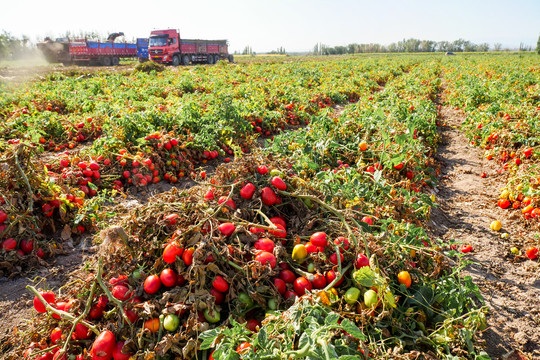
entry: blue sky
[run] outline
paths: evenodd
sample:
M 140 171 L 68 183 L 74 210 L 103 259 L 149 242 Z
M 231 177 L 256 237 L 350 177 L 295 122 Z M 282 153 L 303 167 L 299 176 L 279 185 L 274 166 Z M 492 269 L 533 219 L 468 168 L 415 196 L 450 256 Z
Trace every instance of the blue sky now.
M 151 29 L 178 28 L 184 38 L 229 39 L 231 51 L 242 49 L 249 44 L 255 52 L 266 52 L 282 46 L 288 51 L 310 51 L 317 42 L 333 46 L 354 43 L 374 43 L 387 44 L 411 37 L 428 40 L 449 41 L 461 38 L 475 42 L 502 43 L 504 47 L 516 48 L 522 43 L 535 47 L 540 31 L 540 0 L 494 0 L 488 1 L 440 0 L 273 0 L 269 1 L 245 0 L 185 0 L 139 1 L 101 0 L 85 1 L 3 0 L 0 13 L 0 30 L 5 30 L 14 35 L 27 35 L 34 41 L 40 40 L 47 35 L 58 36 L 66 32 L 95 31 L 105 35 L 110 32 L 123 31 L 129 39 L 137 37 L 147 37 Z

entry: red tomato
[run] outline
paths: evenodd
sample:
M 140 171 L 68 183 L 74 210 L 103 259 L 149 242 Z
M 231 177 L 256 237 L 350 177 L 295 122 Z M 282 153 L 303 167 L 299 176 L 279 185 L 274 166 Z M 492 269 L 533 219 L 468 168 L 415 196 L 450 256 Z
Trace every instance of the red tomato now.
M 32 251 L 34 247 L 34 245 L 33 240 L 29 239 L 23 239 L 21 242 L 20 247 L 22 251 L 26 254 L 30 254 Z
M 285 282 L 286 283 L 291 283 L 292 285 L 296 279 L 296 277 L 294 273 L 290 270 L 286 269 L 287 270 L 282 270 L 279 274 L 279 278 Z
M 394 165 L 394 167 L 396 170 L 400 170 L 402 169 L 404 165 L 403 163 L 398 163 L 400 164 Z
M 273 179 L 272 177 L 271 184 L 274 186 L 279 190 L 285 191 L 287 188 L 287 186 L 281 178 L 277 176 L 276 175 Z
M 218 228 L 221 232 L 222 234 L 226 236 L 230 236 L 235 230 L 235 226 L 233 223 L 227 222 L 219 225 Z
M 4 211 L 0 210 L 0 224 L 4 223 L 7 219 L 8 216 L 7 215 Z
M 52 360 L 68 360 L 67 355 L 66 353 L 62 353 L 59 351 L 59 347 L 52 351 L 55 352 Z M 55 351 L 56 349 L 56 353 Z
M 286 230 L 287 226 L 286 223 L 284 219 L 280 217 L 273 217 L 269 219 L 273 224 L 278 225 L 278 224 L 283 226 Z
M 254 234 L 259 233 L 263 233 L 267 230 L 260 228 L 258 228 L 253 226 L 249 228 L 250 232 Z
M 287 290 L 283 295 L 286 300 L 293 299 L 295 299 L 298 295 L 295 291 L 289 290 Z
M 244 185 L 240 191 L 240 193 L 241 197 L 247 200 L 251 199 L 254 194 L 256 190 L 256 186 L 251 183 L 246 183 L 248 184 Z
M 208 201 L 213 200 L 215 196 L 214 195 L 214 194 L 213 190 L 208 190 L 205 195 L 204 198 L 204 199 Z
M 39 293 L 44 299 L 48 304 L 54 305 L 56 300 L 55 299 L 55 295 L 53 292 L 49 291 L 50 292 L 41 292 Z M 33 302 L 34 307 L 37 312 L 39 313 L 43 313 L 47 311 L 45 306 L 37 296 L 35 296 Z
M 182 254 L 184 250 L 181 246 L 173 242 L 174 243 L 169 243 L 165 248 L 163 254 L 163 258 L 166 263 L 170 264 L 175 262 L 177 256 L 182 256 Z
M 305 245 L 306 251 L 307 249 L 308 254 L 313 253 L 315 253 L 319 251 L 319 248 L 311 243 L 312 242 L 307 242 Z
M 89 319 L 94 320 L 100 319 L 103 315 L 104 309 L 105 308 L 96 305 L 92 306 L 89 312 L 88 317 Z
M 497 204 L 500 208 L 505 209 L 509 207 L 510 207 L 511 204 L 509 200 L 505 199 L 499 199 L 497 203 Z
M 177 276 L 177 282 L 176 286 L 181 286 L 185 284 L 186 280 L 183 275 L 179 274 Z
M 461 251 L 463 253 L 467 253 L 473 251 L 473 250 L 472 246 L 468 244 L 464 244 L 463 246 L 462 244 Z
M 334 253 L 330 255 L 329 260 L 332 264 L 336 265 L 338 264 L 338 260 L 337 253 Z M 343 265 L 344 255 L 340 253 L 339 253 L 340 257 L 340 261 Z
M 262 326 L 261 322 L 255 319 L 250 319 L 248 320 L 247 321 L 246 326 L 250 331 L 254 332 L 258 331 L 256 330 Z
M 366 223 L 371 226 L 373 225 L 373 221 L 371 217 L 367 216 L 365 216 L 360 220 L 365 223 Z
M 133 354 L 129 353 L 126 353 L 122 352 L 122 348 L 123 348 L 125 342 L 124 341 L 121 341 L 117 342 L 113 350 L 113 351 L 112 355 L 114 360 L 129 360 L 130 358 Z
M 257 171 L 259 174 L 264 175 L 267 173 L 268 173 L 268 168 L 266 166 L 262 165 L 260 166 L 258 166 Z
M 287 234 L 287 233 L 284 227 L 280 224 L 276 224 L 274 225 L 278 228 L 275 230 L 269 230 L 270 233 L 275 236 L 281 238 L 286 238 Z
M 354 265 L 356 269 L 358 269 L 362 267 L 369 266 L 369 259 L 363 254 L 358 254 Z
M 12 238 L 8 238 L 2 242 L 2 249 L 9 251 L 14 250 L 17 246 L 17 242 L 16 240 Z
M 537 258 L 538 257 L 539 249 L 535 247 L 530 247 L 526 249 L 526 255 L 529 259 L 533 260 Z
M 105 330 L 101 333 L 100 333 L 94 342 L 90 351 L 91 360 L 111 360 L 113 356 L 113 353 L 116 343 L 115 337 L 113 333 L 108 330 Z
M 160 275 L 160 279 L 161 283 L 167 287 L 171 287 L 176 286 L 177 280 L 177 276 L 176 272 L 172 269 L 167 268 L 162 271 Z
M 340 247 L 340 251 L 343 252 L 349 249 L 350 245 L 350 243 L 348 239 L 343 237 L 342 235 L 334 240 L 334 244 L 339 246 Z
M 126 315 L 126 316 L 133 325 L 136 321 L 137 321 L 139 316 L 138 315 L 137 313 L 129 309 L 125 309 L 124 307 L 124 311 Z
M 58 326 L 51 331 L 50 337 L 53 344 L 55 344 L 60 340 L 62 336 L 62 332 L 60 328 Z
M 186 266 L 190 266 L 193 262 L 193 253 L 195 252 L 195 248 L 192 247 L 185 250 L 182 255 L 182 259 L 184 262 Z
M 236 351 L 237 353 L 242 354 L 246 353 L 251 347 L 251 344 L 248 342 L 243 342 L 237 347 Z
M 112 292 L 113 297 L 121 301 L 124 301 L 128 299 L 131 295 L 132 294 L 129 288 L 125 285 L 121 284 L 118 284 L 113 287 Z
M 273 282 L 279 294 L 284 295 L 286 291 L 286 284 L 283 280 L 278 278 L 274 278 Z
M 407 179 L 412 180 L 414 176 L 414 173 L 413 172 L 409 170 L 409 171 L 406 172 L 406 175 Z
M 144 285 L 144 289 L 146 293 L 150 294 L 150 295 L 155 293 L 158 292 L 161 287 L 161 283 L 160 278 L 156 275 L 149 275 L 145 280 Z
M 313 234 L 312 234 L 310 238 L 310 243 L 318 247 L 325 247 L 327 244 L 327 237 L 326 233 L 322 232 L 317 232 Z
M 276 195 L 272 188 L 268 187 L 266 187 L 261 190 L 261 196 L 262 200 L 265 205 L 270 206 L 274 205 L 276 203 L 277 199 Z
M 166 216 L 164 218 L 168 226 L 172 226 L 176 225 L 177 221 L 177 220 L 179 217 L 179 215 L 177 214 L 170 214 Z
M 277 262 L 275 257 L 272 253 L 265 251 L 261 251 L 256 255 L 255 260 L 257 261 L 264 265 L 267 263 L 269 263 L 272 269 L 275 267 Z
M 228 282 L 222 277 L 223 276 L 217 275 L 215 279 L 213 280 L 212 285 L 216 290 L 223 293 L 228 291 L 229 287 L 229 286 Z
M 254 245 L 255 249 L 269 252 L 273 252 L 275 245 L 274 241 L 270 240 L 272 239 L 264 238 L 260 238 Z
M 330 284 L 336 278 L 338 274 L 333 270 L 329 270 L 328 272 L 327 270 L 326 277 L 327 283 Z M 339 286 L 343 281 L 343 277 L 341 277 L 336 283 L 334 286 Z
M 228 199 L 228 201 L 226 196 L 221 196 L 218 200 L 218 205 L 225 203 L 225 205 L 229 207 L 234 210 L 238 209 L 237 208 L 233 200 L 232 199 Z
M 223 293 L 219 291 L 214 288 L 213 287 L 210 291 L 211 295 L 215 297 L 215 304 L 217 304 L 218 305 L 223 303 L 225 299 L 225 297 Z
M 307 290 L 311 291 L 312 289 L 312 284 L 304 277 L 300 277 L 295 280 L 294 285 L 294 289 L 297 294 L 301 296 L 305 294 Z
M 326 278 L 324 275 L 320 274 L 315 274 L 312 283 L 313 287 L 317 289 L 322 289 L 327 285 Z
M 89 328 L 84 325 L 81 323 L 77 323 L 73 334 L 72 337 L 76 340 L 84 340 L 90 338 L 91 334 L 92 334 Z

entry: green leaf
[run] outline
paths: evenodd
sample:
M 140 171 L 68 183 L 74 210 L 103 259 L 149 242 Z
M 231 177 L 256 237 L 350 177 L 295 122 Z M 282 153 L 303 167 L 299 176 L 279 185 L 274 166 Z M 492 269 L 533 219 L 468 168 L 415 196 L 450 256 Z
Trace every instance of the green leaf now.
M 257 336 L 257 340 L 258 344 L 261 348 L 266 348 L 267 344 L 267 334 L 266 329 L 267 328 L 263 327 L 262 328 L 261 327 Z
M 209 349 L 212 345 L 217 336 L 221 335 L 222 329 L 216 328 L 215 329 L 204 331 L 199 337 L 202 341 L 201 346 L 200 344 L 200 349 L 203 350 Z
M 376 280 L 378 279 L 379 275 L 374 272 L 371 268 L 366 266 L 361 268 L 357 270 L 353 273 L 353 278 L 357 284 L 368 288 L 376 285 L 377 284 Z
M 325 325 L 332 325 L 337 324 L 338 321 L 340 316 L 336 313 L 332 312 L 326 317 L 325 321 Z
M 363 333 L 353 322 L 348 319 L 344 319 L 341 323 L 341 327 L 348 333 L 355 338 L 363 341 L 367 340 L 366 336 Z

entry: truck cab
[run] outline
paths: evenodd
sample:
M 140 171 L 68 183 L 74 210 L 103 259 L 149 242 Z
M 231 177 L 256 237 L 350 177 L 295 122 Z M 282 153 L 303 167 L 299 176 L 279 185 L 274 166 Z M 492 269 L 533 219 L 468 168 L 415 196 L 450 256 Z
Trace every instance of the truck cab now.
M 156 30 L 151 32 L 149 39 L 149 59 L 152 61 L 161 63 L 172 64 L 176 66 L 180 65 L 181 58 L 179 42 L 179 33 L 175 30 Z
M 213 64 L 220 60 L 228 59 L 231 63 L 233 60 L 232 55 L 228 55 L 228 45 L 227 40 L 216 40 L 182 39 L 179 32 L 174 29 L 168 29 L 166 30 L 155 30 L 151 32 L 149 39 L 149 59 L 155 62 L 169 64 L 176 66 L 181 64 L 185 66 L 191 63 L 208 64 Z

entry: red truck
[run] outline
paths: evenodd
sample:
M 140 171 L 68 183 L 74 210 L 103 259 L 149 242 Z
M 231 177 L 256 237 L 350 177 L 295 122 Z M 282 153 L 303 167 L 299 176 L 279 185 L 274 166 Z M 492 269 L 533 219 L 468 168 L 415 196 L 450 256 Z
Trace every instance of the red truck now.
M 74 40 L 65 38 L 54 41 L 48 38 L 43 42 L 36 45 L 42 52 L 47 60 L 51 63 L 55 63 L 60 62 L 66 65 L 70 64 L 115 66 L 119 64 L 120 58 L 138 58 L 140 62 L 148 59 L 148 39 L 143 38 L 137 39 L 137 43 L 115 42 L 116 38 L 123 35 L 123 33 L 112 33 L 105 42 L 97 41 L 90 41 L 86 39 L 80 39 Z
M 228 44 L 227 40 L 214 40 L 182 39 L 178 31 L 174 29 L 169 29 L 165 30 L 155 30 L 151 32 L 149 40 L 149 59 L 154 62 L 170 64 L 174 66 L 183 65 L 188 65 L 191 63 L 200 63 L 215 64 L 217 61 L 226 59 L 233 63 L 233 56 L 228 53 Z

